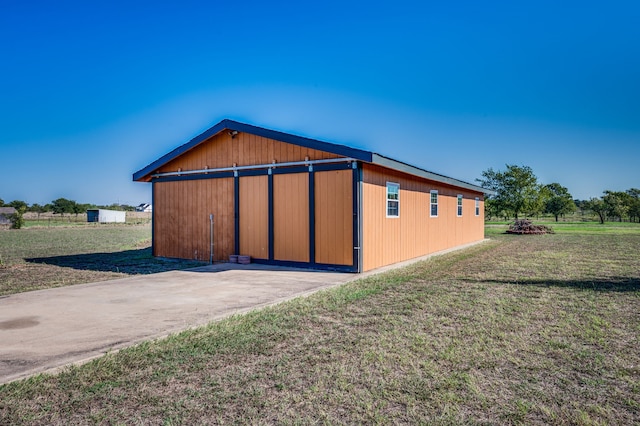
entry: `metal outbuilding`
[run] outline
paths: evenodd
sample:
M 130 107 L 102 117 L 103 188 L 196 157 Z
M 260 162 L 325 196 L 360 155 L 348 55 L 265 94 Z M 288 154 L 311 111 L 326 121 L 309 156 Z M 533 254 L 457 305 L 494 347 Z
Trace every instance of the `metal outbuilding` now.
M 230 120 L 223 120 L 195 138 L 165 155 L 133 175 L 133 181 L 152 182 L 153 224 L 153 252 L 156 256 L 217 261 L 227 261 L 230 255 L 249 255 L 254 262 L 282 265 L 360 272 L 481 240 L 484 236 L 484 194 L 492 192 L 479 186 L 431 172 L 372 152 L 267 129 Z
M 87 222 L 112 223 L 126 223 L 126 212 L 122 211 L 109 210 L 103 209 L 91 209 L 87 211 Z

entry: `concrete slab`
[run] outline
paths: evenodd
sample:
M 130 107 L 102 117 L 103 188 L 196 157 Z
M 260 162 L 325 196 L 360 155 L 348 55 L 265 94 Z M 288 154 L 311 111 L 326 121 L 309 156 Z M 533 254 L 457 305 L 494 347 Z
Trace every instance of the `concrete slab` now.
M 358 278 L 356 274 L 309 271 L 252 264 L 248 265 L 220 264 L 184 271 L 176 271 L 11 295 L 0 298 L 0 384 L 23 378 L 39 373 L 52 371 L 62 366 L 85 361 L 134 344 L 209 323 L 214 320 L 302 295 Z

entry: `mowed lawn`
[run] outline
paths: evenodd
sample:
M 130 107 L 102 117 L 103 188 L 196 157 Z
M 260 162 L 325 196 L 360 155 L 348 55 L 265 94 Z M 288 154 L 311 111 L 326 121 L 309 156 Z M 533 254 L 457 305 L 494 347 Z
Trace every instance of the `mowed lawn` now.
M 82 366 L 69 368 L 57 376 L 40 376 L 0 387 L 0 424 L 204 424 L 568 424 L 591 425 L 640 424 L 640 226 L 564 232 L 560 225 L 555 235 L 519 236 L 501 234 L 502 228 L 488 228 L 489 242 L 268 308 L 111 354 Z
M 202 265 L 200 262 L 172 261 L 153 258 L 151 251 L 151 224 L 144 225 L 100 226 L 30 228 L 0 231 L 0 296 L 19 292 L 120 278 L 137 274 L 145 274 Z

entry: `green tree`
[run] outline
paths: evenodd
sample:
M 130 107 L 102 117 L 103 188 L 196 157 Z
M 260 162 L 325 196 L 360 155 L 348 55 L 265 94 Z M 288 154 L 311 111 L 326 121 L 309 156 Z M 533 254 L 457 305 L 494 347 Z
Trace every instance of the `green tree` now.
M 612 191 L 606 190 L 608 191 L 604 191 L 604 195 L 602 199 L 606 206 L 608 216 L 615 217 L 620 221 L 628 215 L 629 211 L 630 199 L 630 195 L 625 192 Z
M 607 215 L 607 206 L 603 200 L 599 198 L 591 198 L 590 200 L 584 201 L 583 207 L 598 215 L 601 224 L 603 224 L 606 219 Z
M 558 216 L 573 213 L 576 209 L 576 205 L 571 195 L 566 188 L 557 183 L 553 183 L 545 186 L 547 196 L 545 202 L 544 212 L 547 213 L 553 214 L 557 223 L 558 221 Z
M 4 200 L 0 198 L 0 207 L 3 207 L 4 205 Z
M 626 191 L 630 196 L 629 203 L 629 220 L 635 222 L 640 221 L 640 189 L 632 188 Z
M 74 208 L 77 203 L 75 201 L 62 198 L 52 201 L 51 206 L 52 211 L 56 214 L 64 215 L 66 213 L 70 214 L 74 212 Z
M 544 204 L 543 192 L 539 183 L 531 168 L 527 166 L 506 165 L 506 172 L 496 171 L 490 168 L 482 173 L 483 179 L 476 179 L 482 186 L 495 191 L 497 194 L 489 197 L 496 211 L 504 211 L 513 214 L 517 220 L 521 213 L 530 214 L 535 214 L 541 212 Z
M 23 209 L 24 210 L 23 213 L 27 210 L 28 206 L 29 205 L 25 202 L 21 200 L 14 200 L 7 204 L 7 206 L 12 207 L 13 207 L 17 210 Z
M 14 229 L 21 229 L 24 224 L 24 220 L 23 216 L 26 210 L 26 206 L 20 206 L 18 207 L 13 207 L 16 209 L 16 213 L 14 213 L 9 216 L 9 220 L 10 220 L 12 224 L 11 228 Z

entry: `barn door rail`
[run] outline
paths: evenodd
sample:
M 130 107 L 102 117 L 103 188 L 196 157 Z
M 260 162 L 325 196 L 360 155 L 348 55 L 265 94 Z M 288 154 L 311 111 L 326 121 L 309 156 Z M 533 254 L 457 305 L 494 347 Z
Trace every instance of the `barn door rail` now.
M 356 159 L 348 157 L 349 158 L 342 157 L 344 158 L 339 158 L 315 160 L 307 160 L 291 162 L 277 163 L 276 162 L 264 164 L 226 167 L 220 168 L 207 168 L 195 170 L 183 170 L 172 172 L 168 172 L 153 174 L 152 177 L 157 178 L 161 177 L 176 176 L 225 172 L 234 172 L 244 170 L 269 169 L 284 167 L 307 166 L 311 166 L 319 164 L 344 163 L 351 163 L 357 161 Z

